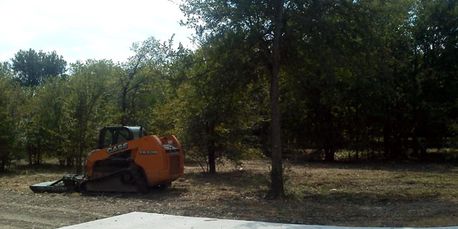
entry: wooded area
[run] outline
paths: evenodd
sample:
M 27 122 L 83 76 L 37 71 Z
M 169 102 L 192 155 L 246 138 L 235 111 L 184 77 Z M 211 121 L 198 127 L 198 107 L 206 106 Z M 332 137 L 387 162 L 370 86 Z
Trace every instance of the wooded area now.
M 163 42 L 152 37 L 131 46 L 135 54 L 122 64 L 108 60 L 91 60 L 69 64 L 55 52 L 36 51 L 32 49 L 18 51 L 15 56 L 0 65 L 0 170 L 4 170 L 13 161 L 26 158 L 31 165 L 40 164 L 44 158 L 58 158 L 61 164 L 79 168 L 86 153 L 95 146 L 98 131 L 101 127 L 113 125 L 141 125 L 154 134 L 176 134 L 185 146 L 188 159 L 205 162 L 203 167 L 212 173 L 216 172 L 216 162 L 220 159 L 237 160 L 258 155 L 272 156 L 272 183 L 283 185 L 281 159 L 286 156 L 330 161 L 337 160 L 337 152 L 345 152 L 349 159 L 380 160 L 407 160 L 428 159 L 429 149 L 441 149 L 445 152 L 456 150 L 458 139 L 458 8 L 456 0 L 271 0 L 229 1 L 213 0 L 186 0 L 180 6 L 187 19 L 182 24 L 195 29 L 196 50 L 188 50 L 170 40 Z M 281 193 L 283 188 L 275 185 L 274 195 Z

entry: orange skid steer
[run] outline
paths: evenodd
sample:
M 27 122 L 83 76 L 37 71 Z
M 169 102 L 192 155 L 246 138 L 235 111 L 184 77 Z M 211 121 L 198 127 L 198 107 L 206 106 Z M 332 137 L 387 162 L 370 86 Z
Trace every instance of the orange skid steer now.
M 154 186 L 167 187 L 184 173 L 184 154 L 181 146 L 176 137 L 172 135 L 161 137 L 154 135 L 147 135 L 145 131 L 142 127 L 124 126 L 106 127 L 100 130 L 98 148 L 90 152 L 86 160 L 85 171 L 85 175 L 66 175 L 59 180 L 35 184 L 30 186 L 31 190 L 35 192 L 71 192 L 75 191 L 84 192 L 147 192 L 149 188 Z

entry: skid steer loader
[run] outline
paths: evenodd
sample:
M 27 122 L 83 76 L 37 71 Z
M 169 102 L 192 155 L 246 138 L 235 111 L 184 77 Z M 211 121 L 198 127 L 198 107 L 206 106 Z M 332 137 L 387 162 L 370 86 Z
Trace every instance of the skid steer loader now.
M 100 130 L 98 148 L 89 153 L 86 162 L 84 175 L 66 175 L 59 180 L 30 185 L 31 190 L 35 192 L 147 192 L 149 187 L 158 186 L 167 187 L 184 173 L 184 154 L 181 146 L 176 137 L 172 135 L 161 137 L 154 135 L 147 135 L 143 127 L 135 126 L 120 126 L 116 127 L 106 127 Z

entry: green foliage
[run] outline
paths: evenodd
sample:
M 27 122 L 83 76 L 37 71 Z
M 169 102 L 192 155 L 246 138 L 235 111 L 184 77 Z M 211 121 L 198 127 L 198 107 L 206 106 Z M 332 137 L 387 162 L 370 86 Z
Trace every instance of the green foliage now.
M 62 75 L 65 71 L 66 64 L 67 64 L 63 57 L 58 55 L 55 51 L 48 53 L 41 51 L 37 52 L 32 49 L 26 50 L 28 51 L 22 50 L 18 51 L 15 56 L 12 60 L 12 68 L 16 74 L 16 79 L 24 86 L 36 86 L 44 83 L 48 78 Z
M 84 63 L 79 62 L 72 65 L 73 76 L 68 80 L 69 90 L 64 108 L 67 112 L 66 128 L 66 134 L 68 134 L 68 138 L 70 153 L 76 157 L 77 172 L 80 172 L 82 161 L 84 158 L 84 153 L 93 148 L 96 144 L 98 130 L 105 126 L 115 123 L 115 118 L 118 117 L 115 104 L 113 101 L 113 95 L 115 94 L 113 77 L 118 73 L 118 67 L 110 61 L 103 60 L 99 61 L 89 60 Z
M 247 151 L 252 147 L 261 147 L 267 153 L 274 155 L 281 155 L 280 128 L 280 115 L 277 108 L 279 99 L 278 86 L 278 80 L 280 69 L 280 58 L 284 49 L 281 45 L 283 20 L 276 17 L 283 11 L 282 1 L 208 1 L 190 0 L 183 3 L 181 7 L 187 19 L 184 24 L 197 30 L 197 38 L 202 45 L 200 50 L 203 55 L 201 71 L 199 78 L 203 79 L 198 87 L 199 91 L 198 96 L 208 103 L 203 108 L 204 113 L 196 116 L 204 121 L 197 122 L 197 126 L 205 126 L 207 139 L 203 138 L 209 155 L 209 161 L 217 139 L 231 143 L 241 142 L 238 147 Z M 222 123 L 222 130 L 226 129 L 240 140 L 227 139 L 223 134 L 219 134 L 214 130 L 219 130 Z M 275 142 L 273 150 L 269 150 L 267 133 L 270 129 L 272 133 L 271 138 Z M 275 159 L 276 164 L 275 168 L 281 168 L 281 160 Z M 267 121 L 271 121 L 273 128 L 266 128 Z M 271 103 L 267 103 L 267 98 L 271 98 Z M 267 117 L 270 113 L 271 117 Z
M 456 1 L 418 1 L 415 9 L 416 16 L 415 20 L 416 26 L 413 33 L 415 41 L 415 45 L 416 51 L 414 55 L 415 61 L 415 73 L 417 88 L 417 97 L 415 103 L 418 123 L 416 127 L 416 131 L 419 135 L 424 136 L 429 144 L 440 145 L 449 137 L 456 136 L 457 131 L 452 128 L 458 117 L 457 101 L 458 95 L 458 66 L 456 60 L 458 57 L 458 32 L 456 28 L 458 27 L 458 5 Z
M 0 116 L 0 172 L 4 171 L 9 164 L 10 164 L 11 160 L 17 158 L 18 144 L 18 130 L 15 128 L 17 124 L 18 110 L 18 105 L 15 101 L 17 95 L 17 88 L 12 80 L 6 77 L 0 73 Z
M 121 69 L 117 75 L 117 84 L 118 106 L 122 115 L 119 123 L 126 125 L 137 125 L 148 126 L 150 120 L 150 116 L 155 106 L 164 101 L 168 88 L 166 85 L 168 66 L 170 64 L 173 53 L 172 44 L 173 46 L 173 38 L 167 42 L 161 43 L 153 37 L 151 37 L 140 43 L 134 43 L 132 49 L 135 53 Z
M 1 63 L 0 61 L 0 77 L 11 77 L 12 73 L 12 71 L 11 66 L 9 62 L 5 62 Z
M 36 92 L 34 96 L 29 103 L 27 108 L 29 111 L 31 116 L 24 126 L 27 142 L 27 147 L 32 149 L 39 154 L 36 159 L 36 164 L 40 164 L 41 156 L 44 155 L 50 157 L 55 157 L 60 159 L 65 158 L 68 151 L 68 134 L 67 130 L 68 126 L 67 114 L 65 108 L 66 99 L 68 99 L 68 87 L 66 79 L 56 78 L 49 80 L 40 87 Z
M 456 1 L 310 1 L 285 1 L 285 30 L 282 36 L 282 99 L 283 133 L 286 137 L 286 150 L 294 150 L 302 148 L 312 148 L 324 151 L 327 159 L 332 160 L 336 151 L 342 149 L 357 151 L 383 151 L 386 158 L 406 157 L 410 151 L 414 156 L 427 148 L 443 146 L 457 132 L 452 128 L 456 120 L 457 76 L 456 69 L 456 12 Z M 211 48 L 226 58 L 220 65 L 233 67 L 229 71 L 239 71 L 248 67 L 257 72 L 258 76 L 265 77 L 269 68 L 274 27 L 271 19 L 274 12 L 267 1 L 199 1 L 189 0 L 181 6 L 187 18 L 186 25 L 195 29 L 203 50 Z M 256 75 L 244 70 L 240 79 L 256 79 Z M 221 76 L 213 76 L 207 82 L 220 82 Z M 232 65 L 229 60 L 250 60 Z M 211 66 L 207 72 L 215 71 L 219 66 Z M 257 126 L 264 126 L 260 120 Z
M 182 23 L 196 30 L 196 41 L 200 46 L 195 50 L 188 50 L 170 40 L 162 42 L 152 37 L 133 45 L 134 55 L 124 63 L 117 64 L 107 60 L 72 63 L 67 77 L 55 77 L 64 75 L 66 62 L 54 52 L 19 51 L 13 59 L 0 65 L 0 126 L 0 156 L 6 162 L 28 152 L 31 163 L 40 163 L 43 157 L 55 157 L 70 164 L 80 165 L 85 153 L 94 147 L 98 129 L 107 125 L 143 125 L 153 134 L 176 134 L 183 143 L 189 156 L 204 161 L 210 170 L 213 162 L 225 157 L 237 161 L 248 152 L 262 152 L 269 157 L 272 153 L 269 134 L 271 120 L 269 97 L 274 66 L 275 11 L 271 1 L 256 0 L 244 1 L 189 0 L 180 5 L 187 19 Z M 284 151 L 292 153 L 315 151 L 319 158 L 333 160 L 335 152 L 344 151 L 355 157 L 366 155 L 392 159 L 421 158 L 432 148 L 456 147 L 458 106 L 457 36 L 458 18 L 457 2 L 452 0 L 352 1 L 287 0 L 284 4 L 284 14 L 279 41 L 280 58 L 279 81 Z M 19 80 L 20 88 L 13 79 Z

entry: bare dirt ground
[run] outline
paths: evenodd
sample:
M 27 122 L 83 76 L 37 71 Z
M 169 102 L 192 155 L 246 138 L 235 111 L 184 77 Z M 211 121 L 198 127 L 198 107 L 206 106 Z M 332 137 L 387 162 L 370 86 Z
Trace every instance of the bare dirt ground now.
M 147 194 L 138 194 L 82 195 L 78 193 L 56 194 L 35 194 L 27 188 L 31 184 L 60 178 L 66 172 L 60 169 L 40 169 L 30 170 L 23 168 L 11 173 L 0 175 L 0 228 L 53 228 L 80 223 L 135 211 L 192 216 L 210 217 L 292 223 L 357 226 L 443 226 L 458 225 L 458 165 L 417 164 L 338 164 L 309 163 L 294 165 L 287 165 L 286 172 L 287 197 L 282 200 L 269 200 L 263 199 L 267 189 L 269 162 L 260 160 L 243 162 L 243 170 L 227 164 L 218 175 L 206 175 L 196 166 L 187 166 L 184 177 L 173 183 L 172 187 L 166 190 L 153 190 Z

